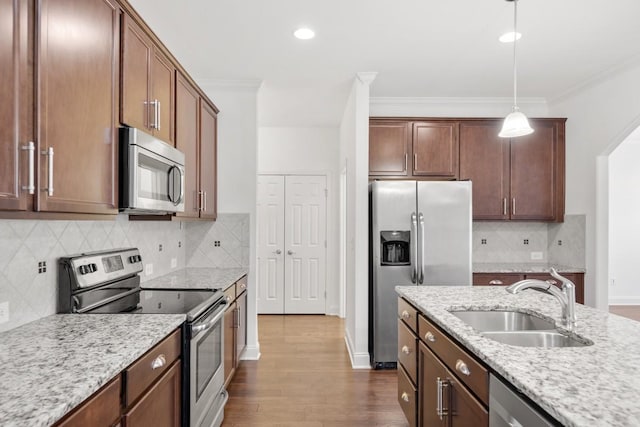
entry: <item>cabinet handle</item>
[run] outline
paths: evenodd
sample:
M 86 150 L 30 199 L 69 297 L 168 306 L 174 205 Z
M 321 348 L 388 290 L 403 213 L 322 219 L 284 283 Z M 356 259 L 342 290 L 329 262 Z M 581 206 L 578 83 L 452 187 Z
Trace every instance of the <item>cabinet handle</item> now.
M 409 154 L 405 153 L 405 171 L 408 172 L 408 155 Z
M 225 299 L 227 303 L 231 302 L 232 298 L 231 296 L 226 296 Z
M 426 331 L 425 338 L 426 340 L 431 342 L 435 342 L 435 337 L 433 333 L 428 331 L 427 333 Z
M 240 328 L 242 324 L 241 321 L 241 307 L 238 307 L 237 310 L 237 328 Z
M 459 359 L 456 362 L 455 366 L 456 370 L 464 375 L 469 376 L 471 373 L 466 363 Z
M 408 403 L 410 399 L 409 400 L 409 396 L 407 392 L 403 392 L 401 395 L 402 400 Z
M 151 364 L 152 371 L 153 370 L 163 367 L 166 363 L 166 359 L 164 354 L 161 354 L 153 360 Z
M 503 198 L 503 215 L 506 216 L 507 214 L 507 198 L 505 198 L 507 197 Z
M 48 196 L 53 196 L 54 192 L 53 179 L 53 173 L 54 163 L 53 159 L 54 155 L 54 151 L 53 147 L 48 147 L 47 150 L 44 150 L 40 153 L 48 157 L 48 179 L 47 188 L 44 188 L 43 191 L 46 191 Z
M 203 210 L 203 193 L 204 192 L 200 191 L 198 193 L 199 198 L 198 209 L 196 210 L 201 211 Z
M 21 151 L 28 151 L 28 185 L 22 187 L 23 190 L 27 190 L 29 194 L 34 194 L 35 189 L 34 178 L 34 164 L 35 145 L 31 140 L 29 143 L 20 147 Z
M 437 389 L 437 402 L 436 413 L 440 420 L 443 420 L 444 411 L 443 410 L 443 381 L 438 377 L 436 381 Z
M 203 205 L 203 209 L 206 213 L 207 209 L 207 193 L 205 190 L 203 193 L 204 195 L 203 200 L 204 198 Z
M 153 117 L 153 121 L 150 125 L 150 129 L 160 130 L 160 103 L 161 102 L 156 99 L 153 101 L 149 102 L 149 104 L 153 105 L 154 109 Z
M 242 290 L 246 289 L 246 284 L 244 283 L 240 283 L 242 284 L 239 284 L 240 289 Z
M 515 215 L 516 213 L 516 198 L 513 198 L 512 201 L 512 215 Z
M 407 310 L 403 310 L 401 314 L 401 317 L 406 320 L 410 319 L 411 316 L 410 315 L 408 311 Z
M 488 284 L 493 285 L 502 285 L 504 284 L 503 281 L 502 281 L 498 279 L 494 279 L 488 282 L 490 283 Z
M 414 159 L 413 170 L 414 172 L 418 170 L 418 160 L 417 153 L 414 153 Z
M 404 345 L 406 346 L 403 346 L 401 350 L 404 354 L 408 355 L 412 352 L 411 351 L 408 346 Z
M 155 100 L 156 104 L 156 130 L 160 131 L 161 119 L 161 103 L 159 100 Z

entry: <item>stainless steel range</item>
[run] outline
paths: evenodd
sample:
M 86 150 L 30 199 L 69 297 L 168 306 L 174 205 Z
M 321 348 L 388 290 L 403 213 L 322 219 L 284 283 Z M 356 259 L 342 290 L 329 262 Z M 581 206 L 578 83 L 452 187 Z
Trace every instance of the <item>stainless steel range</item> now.
M 144 266 L 138 248 L 130 248 L 79 254 L 59 259 L 59 286 L 58 313 L 122 313 L 185 314 L 187 318 L 183 331 L 182 386 L 183 426 L 200 427 L 219 426 L 222 422 L 225 404 L 228 398 L 224 385 L 223 349 L 224 313 L 226 306 L 223 292 L 219 290 L 161 289 L 141 289 L 139 274 Z

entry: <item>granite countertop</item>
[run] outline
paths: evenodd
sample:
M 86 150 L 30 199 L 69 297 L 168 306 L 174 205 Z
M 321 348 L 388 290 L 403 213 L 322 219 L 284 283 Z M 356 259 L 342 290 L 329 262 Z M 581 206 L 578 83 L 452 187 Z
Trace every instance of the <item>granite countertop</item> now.
M 548 273 L 553 266 L 559 273 L 585 273 L 585 268 L 571 266 L 551 263 L 473 263 L 472 269 L 474 273 Z
M 202 289 L 226 289 L 243 276 L 249 273 L 247 268 L 185 268 L 141 283 L 141 288 L 146 289 L 173 288 Z
M 119 314 L 60 314 L 50 316 L 0 334 L 0 425 L 4 427 L 28 427 L 49 426 L 86 399 L 173 331 L 185 321 L 185 315 Z
M 554 297 L 529 289 L 516 295 L 506 293 L 503 287 L 396 287 L 396 292 L 410 301 L 421 311 L 473 353 L 556 419 L 567 426 L 640 426 L 640 376 L 637 371 L 640 364 L 640 322 L 628 319 L 578 304 L 576 308 L 578 323 L 575 334 L 592 341 L 594 345 L 582 347 L 552 348 L 518 347 L 505 344 L 481 336 L 479 332 L 451 314 L 449 310 L 487 309 L 494 310 L 516 309 L 526 312 L 536 312 L 555 321 L 560 326 L 561 306 Z

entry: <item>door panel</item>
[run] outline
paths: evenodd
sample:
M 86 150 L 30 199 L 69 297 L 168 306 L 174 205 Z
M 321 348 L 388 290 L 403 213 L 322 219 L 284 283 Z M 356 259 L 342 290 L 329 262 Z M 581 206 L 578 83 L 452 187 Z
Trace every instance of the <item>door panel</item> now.
M 420 176 L 433 176 L 449 178 L 456 178 L 458 175 L 458 151 L 459 147 L 458 136 L 458 124 L 449 122 L 419 122 L 413 124 L 413 175 Z
M 201 122 L 200 133 L 200 149 L 199 153 L 200 175 L 200 190 L 203 191 L 203 205 L 200 214 L 200 218 L 216 219 L 217 215 L 217 207 L 216 203 L 217 197 L 217 160 L 216 156 L 217 150 L 217 115 L 215 111 L 201 99 L 200 102 L 200 118 Z
M 198 218 L 199 214 L 198 179 L 199 174 L 198 151 L 198 140 L 199 118 L 198 112 L 199 104 L 199 96 L 194 88 L 178 73 L 176 89 L 176 148 L 185 153 L 185 192 L 184 197 L 185 211 L 177 213 L 176 216 Z
M 121 123 L 141 129 L 147 129 L 149 125 L 147 102 L 149 98 L 149 79 L 151 59 L 153 48 L 152 42 L 135 22 L 125 13 L 123 19 L 123 32 L 122 56 Z
M 159 120 L 159 129 L 154 129 L 153 134 L 171 145 L 174 145 L 174 117 L 175 69 L 169 60 L 156 48 L 154 48 L 151 85 L 152 85 L 151 94 L 153 101 L 157 100 L 160 105 L 151 106 L 149 112 L 153 114 L 155 108 L 159 108 L 158 116 Z
M 325 313 L 325 298 L 326 250 L 325 246 L 326 230 L 326 176 L 286 176 L 285 181 L 285 246 L 286 250 L 285 269 L 285 301 L 284 312 L 288 314 L 301 313 Z
M 267 314 L 284 314 L 284 258 L 285 254 L 284 241 L 284 176 L 259 175 L 257 190 L 257 251 L 258 313 Z
M 410 137 L 407 122 L 375 122 L 370 125 L 369 130 L 369 175 L 383 175 L 408 176 L 408 171 L 409 139 Z

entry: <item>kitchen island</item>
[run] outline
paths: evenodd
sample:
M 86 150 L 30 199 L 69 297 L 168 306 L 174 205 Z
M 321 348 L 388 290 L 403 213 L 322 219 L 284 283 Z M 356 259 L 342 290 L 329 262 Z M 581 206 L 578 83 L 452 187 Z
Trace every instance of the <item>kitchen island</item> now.
M 51 425 L 98 390 L 185 322 L 185 315 L 123 314 L 59 314 L 52 315 L 0 334 L 0 425 L 4 427 L 35 427 Z
M 397 294 L 414 306 L 430 321 L 438 326 L 492 371 L 502 377 L 561 424 L 568 426 L 640 426 L 640 376 L 636 373 L 640 362 L 640 323 L 578 304 L 576 310 L 578 325 L 573 333 L 579 338 L 592 341 L 593 345 L 578 347 L 550 348 L 511 346 L 482 336 L 478 331 L 450 313 L 450 311 L 475 310 L 515 310 L 527 313 L 535 313 L 554 321 L 561 332 L 561 306 L 554 297 L 532 290 L 527 290 L 516 295 L 508 294 L 503 287 L 412 287 L 396 287 Z

